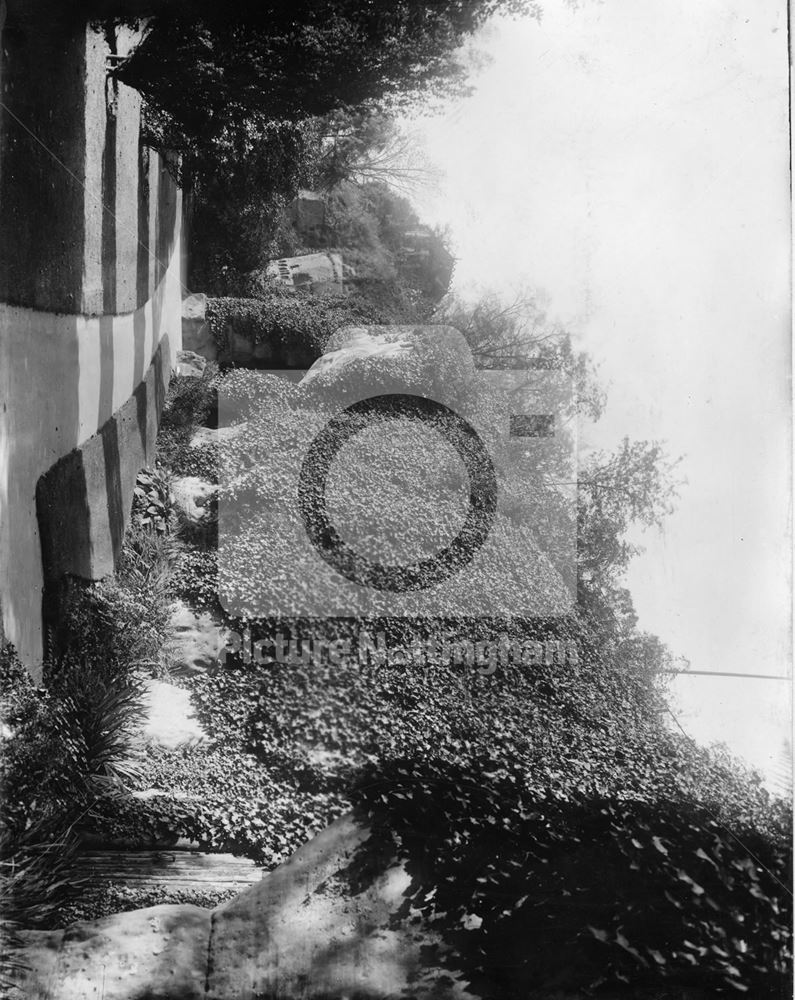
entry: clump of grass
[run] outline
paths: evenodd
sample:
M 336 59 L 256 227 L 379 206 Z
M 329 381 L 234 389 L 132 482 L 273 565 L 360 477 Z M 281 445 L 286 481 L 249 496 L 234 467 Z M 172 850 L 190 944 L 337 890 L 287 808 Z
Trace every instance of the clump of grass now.
M 48 688 L 37 688 L 10 646 L 0 650 L 0 716 L 2 720 L 3 745 L 0 757 L 0 789 L 3 806 L 0 816 L 0 910 L 4 943 L 0 976 L 13 973 L 13 947 L 17 928 L 50 926 L 60 907 L 81 889 L 69 876 L 69 867 L 76 844 L 75 826 L 100 796 L 132 779 L 141 763 L 136 729 L 143 711 L 142 687 L 134 674 L 117 673 L 118 664 L 110 660 L 65 658 L 50 666 Z
M 172 597 L 170 579 L 180 546 L 173 537 L 134 522 L 126 535 L 116 574 L 93 585 L 72 580 L 63 603 L 60 622 L 54 638 L 54 649 L 72 656 L 93 659 L 101 658 L 114 662 L 121 673 L 139 670 L 157 676 L 168 670 L 162 654 L 171 639 L 170 621 Z

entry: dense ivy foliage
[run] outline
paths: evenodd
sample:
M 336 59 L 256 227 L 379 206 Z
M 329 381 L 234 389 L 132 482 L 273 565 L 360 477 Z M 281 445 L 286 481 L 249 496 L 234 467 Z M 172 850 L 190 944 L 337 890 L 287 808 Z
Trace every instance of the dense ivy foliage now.
M 198 610 L 216 610 L 218 603 L 217 552 L 213 549 L 185 546 L 176 557 L 170 585 L 174 594 Z
M 713 812 L 693 802 L 659 797 L 652 784 L 633 792 L 617 788 L 608 796 L 564 782 L 542 790 L 525 760 L 486 754 L 479 760 L 458 749 L 456 756 L 411 757 L 370 768 L 362 776 L 357 797 L 382 832 L 408 860 L 413 882 L 405 906 L 439 928 L 451 950 L 444 960 L 466 974 L 480 996 L 519 997 L 542 988 L 583 989 L 617 981 L 638 987 L 659 981 L 751 996 L 786 997 L 789 982 L 791 909 L 788 830 L 784 823 L 772 837 L 733 821 L 720 822 Z
M 194 476 L 212 482 L 217 482 L 217 446 L 213 444 L 190 445 L 198 427 L 215 424 L 218 402 L 217 388 L 220 381 L 220 374 L 216 365 L 209 361 L 200 377 L 185 377 L 175 376 L 171 380 L 161 419 L 157 443 L 157 463 L 160 468 L 175 476 Z

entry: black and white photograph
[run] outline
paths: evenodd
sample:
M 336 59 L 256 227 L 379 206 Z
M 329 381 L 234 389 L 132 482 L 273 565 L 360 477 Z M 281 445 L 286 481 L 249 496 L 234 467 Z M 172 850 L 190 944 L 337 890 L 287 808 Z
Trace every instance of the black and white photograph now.
M 781 0 L 0 0 L 0 1000 L 789 1000 L 793 995 L 793 911 L 791 10 Z

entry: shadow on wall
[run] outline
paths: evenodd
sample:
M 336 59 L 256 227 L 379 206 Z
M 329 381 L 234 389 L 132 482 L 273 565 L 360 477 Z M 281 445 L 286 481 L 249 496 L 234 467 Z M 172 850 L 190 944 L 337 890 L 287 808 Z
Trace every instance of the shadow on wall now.
M 166 333 L 144 378 L 131 396 L 102 426 L 96 434 L 52 465 L 36 483 L 36 511 L 39 529 L 44 590 L 42 618 L 44 627 L 55 626 L 58 620 L 61 583 L 68 575 L 95 580 L 112 573 L 120 555 L 125 527 L 132 504 L 134 486 L 139 469 L 154 462 L 155 442 L 170 372 L 169 340 Z
M 15 16 L 19 1 L 11 2 L 3 32 L 3 99 L 11 113 L 4 111 L 0 123 L 0 223 L 0 299 L 6 302 L 71 313 L 81 312 L 85 228 L 83 187 L 86 179 L 86 100 L 87 49 L 85 28 L 67 32 L 39 31 L 31 21 Z M 69 183 L 56 182 L 53 165 Z M 56 165 L 53 156 L 57 156 L 63 166 Z

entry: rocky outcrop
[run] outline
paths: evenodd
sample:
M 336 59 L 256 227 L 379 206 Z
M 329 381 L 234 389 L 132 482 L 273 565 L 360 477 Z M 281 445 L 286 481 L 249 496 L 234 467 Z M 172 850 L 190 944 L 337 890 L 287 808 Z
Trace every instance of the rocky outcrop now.
M 343 327 L 327 341 L 325 353 L 313 363 L 302 379 L 301 386 L 310 392 L 350 402 L 360 398 L 391 392 L 417 393 L 448 404 L 455 403 L 461 391 L 471 387 L 475 376 L 474 360 L 465 339 L 459 331 L 449 326 L 425 326 L 396 325 L 386 326 Z
M 410 877 L 395 859 L 383 865 L 364 887 L 354 887 L 352 873 L 359 852 L 366 852 L 369 831 L 350 816 L 342 818 L 307 844 L 257 886 L 214 911 L 211 948 L 212 960 L 208 975 L 209 995 L 220 998 L 292 998 L 361 997 L 384 998 L 404 995 L 410 990 L 415 997 L 435 995 L 440 999 L 465 996 L 462 986 L 423 965 L 422 948 L 437 943 L 429 933 L 402 920 L 391 926 L 391 919 L 401 907 Z
M 18 957 L 28 967 L 19 974 L 20 995 L 33 1000 L 86 1000 L 91 997 L 106 1000 L 130 1000 L 147 997 L 151 1000 L 204 1000 L 212 912 L 192 905 L 160 905 L 151 908 L 114 915 L 100 920 L 76 923 L 64 931 L 24 933 L 24 950 Z
M 425 948 L 436 943 L 431 933 L 403 919 L 394 921 L 410 879 L 400 862 L 387 860 L 362 882 L 352 876 L 359 853 L 366 850 L 370 832 L 351 815 L 340 819 L 300 849 L 291 859 L 234 899 L 209 912 L 191 905 L 163 905 L 74 925 L 63 931 L 25 933 L 22 959 L 29 967 L 18 979 L 28 1000 L 82 1000 L 91 996 L 109 1000 L 191 1000 L 202 997 L 217 1000 L 253 1000 L 259 996 L 279 1000 L 325 1000 L 330 997 L 383 998 L 405 996 L 463 1000 L 468 993 L 447 974 L 426 965 Z
M 177 351 L 177 360 L 176 375 L 183 377 L 201 377 L 207 365 L 207 359 L 193 351 L 185 350 Z

